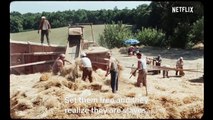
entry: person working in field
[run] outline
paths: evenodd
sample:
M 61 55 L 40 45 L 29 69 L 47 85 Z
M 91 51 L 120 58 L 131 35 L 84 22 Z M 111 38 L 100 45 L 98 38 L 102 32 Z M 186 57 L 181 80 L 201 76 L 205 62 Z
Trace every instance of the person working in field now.
M 176 70 L 176 77 L 178 74 L 178 72 L 180 76 L 184 76 L 185 74 L 183 71 L 183 63 L 184 65 L 183 61 L 183 57 L 181 57 L 177 60 L 176 65 L 176 69 L 180 69 L 178 70 Z
M 164 69 L 166 70 L 163 70 L 163 78 L 165 78 L 165 77 L 169 78 L 168 74 L 169 70 L 168 69 Z M 165 65 L 161 67 L 165 67 L 169 68 L 171 66 L 169 65 Z
M 65 54 L 60 54 L 59 56 L 55 61 L 52 67 L 52 71 L 54 75 L 59 75 L 61 72 L 65 64 L 65 62 L 69 62 L 71 65 L 72 63 L 65 59 Z
M 49 33 L 51 28 L 51 26 L 48 20 L 47 21 L 45 16 L 42 16 L 39 27 L 38 31 L 38 35 L 40 30 L 41 30 L 41 43 L 43 46 L 44 39 L 44 35 L 46 35 L 46 37 L 48 45 L 50 45 L 49 37 Z
M 161 64 L 162 60 L 161 55 L 158 55 L 157 57 L 153 59 L 156 63 L 154 64 L 157 66 L 161 66 Z M 159 73 L 160 73 L 160 70 L 156 71 Z
M 133 55 L 134 49 L 133 45 L 132 47 L 131 45 L 128 50 L 128 55 Z
M 137 69 L 131 74 L 135 75 L 137 70 L 139 71 L 138 74 L 139 72 L 137 80 L 137 84 L 136 84 L 138 87 L 147 86 L 147 79 L 146 81 L 147 75 L 147 70 L 146 57 L 142 55 L 144 54 L 140 53 L 137 53 L 136 55 L 138 59 Z
M 137 45 L 135 46 L 134 47 L 133 55 L 135 55 L 140 52 L 139 47 Z
M 117 90 L 118 92 L 118 72 L 119 74 L 118 69 L 118 60 L 117 60 L 113 57 L 112 56 L 111 52 L 109 52 L 108 51 L 107 56 L 109 60 L 107 67 L 107 71 L 105 75 L 106 76 L 108 76 L 109 72 L 111 75 L 111 84 L 112 92 L 115 93 L 116 93 Z
M 161 64 L 162 60 L 161 55 L 159 55 L 155 58 L 154 59 L 156 62 L 156 66 L 161 66 Z
M 92 75 L 92 66 L 91 61 L 88 57 L 87 58 L 85 53 L 81 53 L 81 67 L 83 68 L 82 79 L 84 81 L 86 81 L 87 76 L 90 82 L 94 81 L 93 80 Z

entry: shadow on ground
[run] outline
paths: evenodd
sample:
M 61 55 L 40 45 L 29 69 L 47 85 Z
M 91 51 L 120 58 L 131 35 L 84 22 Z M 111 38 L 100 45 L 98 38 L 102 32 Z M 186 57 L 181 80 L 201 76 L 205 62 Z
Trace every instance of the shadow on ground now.
M 199 78 L 189 80 L 190 82 L 199 83 L 203 83 L 203 77 L 199 77 Z

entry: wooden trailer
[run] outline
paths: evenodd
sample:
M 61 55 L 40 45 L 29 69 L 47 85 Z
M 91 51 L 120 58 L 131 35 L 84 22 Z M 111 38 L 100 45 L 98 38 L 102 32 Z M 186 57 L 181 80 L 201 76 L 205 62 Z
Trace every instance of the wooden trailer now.
M 54 61 L 58 56 L 60 54 L 65 52 L 65 46 L 61 46 L 53 45 L 50 46 L 46 45 L 42 45 L 38 43 L 25 42 L 15 41 L 10 41 L 10 73 L 13 74 L 28 74 L 32 73 L 50 71 L 51 69 L 51 67 Z
M 86 52 L 88 57 L 91 59 L 92 65 L 94 69 L 98 69 L 99 68 L 105 70 L 107 65 L 108 60 L 105 60 L 108 49 L 102 48 L 103 47 L 98 47 L 97 43 L 94 42 L 94 36 L 93 38 L 92 36 L 93 40 L 84 40 L 83 37 L 83 32 L 84 27 L 79 25 L 72 25 L 68 27 L 68 36 L 67 45 L 65 46 L 52 45 L 50 46 L 46 45 L 42 45 L 38 43 L 26 42 L 22 42 L 18 41 L 10 40 L 10 74 L 18 74 L 16 75 L 25 74 L 29 74 L 39 72 L 44 72 L 51 71 L 51 68 L 56 58 L 62 53 L 63 53 L 67 56 L 65 58 L 70 61 L 72 61 L 76 58 L 79 58 L 80 52 Z M 93 37 L 93 32 L 92 25 L 90 22 L 89 24 L 87 24 L 91 26 L 92 33 L 91 31 Z

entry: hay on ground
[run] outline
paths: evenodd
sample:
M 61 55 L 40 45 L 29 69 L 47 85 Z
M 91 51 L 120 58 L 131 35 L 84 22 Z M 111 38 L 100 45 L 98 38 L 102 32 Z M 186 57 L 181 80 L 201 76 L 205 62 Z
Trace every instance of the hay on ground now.
M 41 81 L 47 81 L 49 79 L 50 75 L 50 73 L 45 73 L 41 75 L 40 80 Z

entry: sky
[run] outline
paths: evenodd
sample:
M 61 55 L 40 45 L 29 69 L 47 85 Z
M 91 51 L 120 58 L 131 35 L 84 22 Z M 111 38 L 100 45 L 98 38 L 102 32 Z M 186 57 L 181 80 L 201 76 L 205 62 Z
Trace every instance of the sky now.
M 113 9 L 117 6 L 118 9 L 124 9 L 126 6 L 128 9 L 132 9 L 142 4 L 149 4 L 152 2 L 150 1 L 61 1 L 63 2 L 59 1 L 14 1 L 10 3 L 10 12 L 15 11 L 16 11 L 22 14 L 29 13 L 36 13 L 49 12 L 53 12 L 69 10 L 76 10 L 81 9 L 90 10 Z

